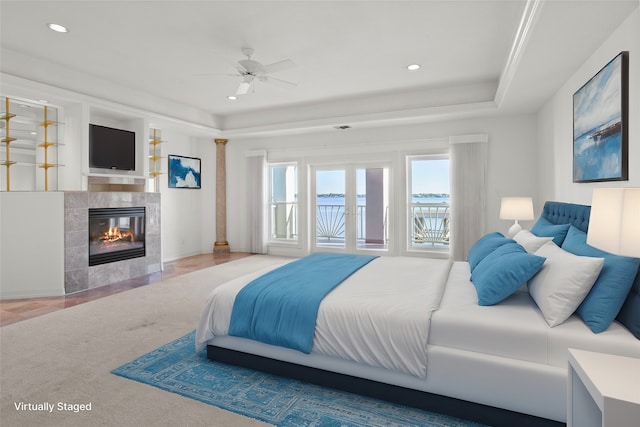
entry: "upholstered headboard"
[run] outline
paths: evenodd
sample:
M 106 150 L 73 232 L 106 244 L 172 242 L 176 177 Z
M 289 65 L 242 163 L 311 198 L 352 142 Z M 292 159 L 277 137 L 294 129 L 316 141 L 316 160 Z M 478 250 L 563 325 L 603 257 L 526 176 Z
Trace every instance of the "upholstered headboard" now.
M 553 224 L 570 224 L 584 232 L 587 232 L 590 216 L 591 206 L 561 202 L 547 201 L 544 206 L 541 216 Z

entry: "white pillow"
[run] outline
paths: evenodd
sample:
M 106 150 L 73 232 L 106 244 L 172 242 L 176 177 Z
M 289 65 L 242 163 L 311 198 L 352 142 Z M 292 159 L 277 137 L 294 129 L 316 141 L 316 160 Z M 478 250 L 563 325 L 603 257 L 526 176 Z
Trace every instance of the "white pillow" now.
M 597 279 L 604 263 L 604 258 L 598 258 L 574 255 L 562 249 L 552 242 L 548 242 L 535 252 L 535 255 L 546 257 L 546 261 L 540 271 L 528 281 L 528 289 L 531 296 L 536 302 L 549 326 L 553 327 L 562 323 L 571 316 L 586 296 Z
M 539 237 L 527 230 L 520 230 L 513 238 L 516 242 L 525 248 L 528 253 L 534 253 L 546 243 L 553 240 L 553 237 Z

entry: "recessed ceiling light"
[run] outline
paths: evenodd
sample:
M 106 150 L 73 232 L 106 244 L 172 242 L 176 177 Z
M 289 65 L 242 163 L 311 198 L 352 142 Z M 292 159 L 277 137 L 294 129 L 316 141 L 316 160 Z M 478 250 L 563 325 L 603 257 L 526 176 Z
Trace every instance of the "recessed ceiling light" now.
M 40 99 L 39 102 L 45 104 L 49 102 L 49 101 L 44 99 Z
M 47 24 L 48 28 L 56 32 L 63 33 L 64 33 L 68 32 L 68 28 L 62 25 L 54 23 L 51 23 Z
M 408 65 L 407 68 L 408 70 L 413 71 L 418 70 L 421 66 L 418 64 L 410 64 L 412 65 Z
M 229 100 L 237 100 L 237 98 L 238 97 L 231 95 L 226 98 Z

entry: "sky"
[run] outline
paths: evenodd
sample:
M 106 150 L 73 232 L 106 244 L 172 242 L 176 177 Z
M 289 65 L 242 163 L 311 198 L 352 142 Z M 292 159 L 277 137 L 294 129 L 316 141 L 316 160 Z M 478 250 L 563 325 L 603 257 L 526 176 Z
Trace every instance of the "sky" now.
M 412 194 L 421 193 L 445 193 L 450 194 L 449 169 L 449 159 L 443 159 L 439 160 L 417 160 L 412 162 L 412 175 L 411 179 L 412 185 Z
M 621 114 L 621 70 L 622 60 L 620 55 L 616 59 L 606 66 L 587 83 L 583 87 L 578 90 L 574 96 L 574 139 L 578 138 L 586 132 L 593 130 L 597 126 L 607 123 Z

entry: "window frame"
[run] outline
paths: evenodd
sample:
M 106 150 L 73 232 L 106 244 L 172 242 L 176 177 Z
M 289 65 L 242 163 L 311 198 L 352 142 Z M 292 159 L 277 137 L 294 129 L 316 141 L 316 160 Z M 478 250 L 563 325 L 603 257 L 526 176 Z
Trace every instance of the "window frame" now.
M 268 199 L 266 205 L 268 225 L 268 244 L 285 244 L 289 245 L 293 244 L 298 245 L 300 241 L 300 208 L 299 179 L 300 169 L 297 161 L 287 161 L 285 162 L 273 162 L 267 163 L 268 175 Z M 274 168 L 289 167 L 294 167 L 294 175 L 293 182 L 295 186 L 294 191 L 295 194 L 293 202 L 288 200 L 276 202 L 273 200 L 274 188 L 274 177 L 273 172 Z M 295 237 L 277 237 L 274 228 L 275 220 L 274 216 L 275 206 L 273 205 L 284 202 L 285 206 L 292 204 L 295 211 L 295 226 L 296 232 L 292 235 Z
M 406 254 L 427 254 L 431 257 L 441 257 L 446 258 L 450 257 L 451 250 L 450 245 L 439 247 L 434 246 L 421 248 L 414 246 L 413 239 L 413 232 L 412 227 L 414 226 L 413 209 L 413 161 L 430 160 L 447 160 L 449 163 L 449 201 L 447 214 L 450 219 L 450 214 L 452 206 L 451 201 L 451 157 L 449 152 L 444 152 L 440 153 L 420 154 L 409 154 L 405 156 L 406 161 L 405 198 L 405 204 L 406 208 L 405 215 L 406 220 L 405 235 L 406 241 L 405 248 Z M 450 231 L 450 224 L 448 228 Z

